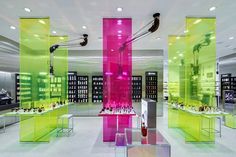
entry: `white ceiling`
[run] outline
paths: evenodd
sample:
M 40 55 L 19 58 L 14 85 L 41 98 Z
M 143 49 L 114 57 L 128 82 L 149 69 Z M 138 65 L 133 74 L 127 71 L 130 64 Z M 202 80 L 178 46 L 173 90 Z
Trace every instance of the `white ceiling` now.
M 6 0 L 0 0 L 0 24 L 1 26 L 0 31 L 1 35 L 18 42 L 19 38 L 18 21 L 19 17 L 36 17 L 49 16 L 51 23 L 51 30 L 55 30 L 60 35 L 68 35 L 72 39 L 84 33 L 89 33 L 89 44 L 83 48 L 79 48 L 79 50 L 102 50 L 102 40 L 97 38 L 102 37 L 102 18 L 107 17 L 131 17 L 133 20 L 133 33 L 152 19 L 152 14 L 156 12 L 161 12 L 161 20 L 160 29 L 153 34 L 133 44 L 133 49 L 138 50 L 152 50 L 163 49 L 166 57 L 167 49 L 167 39 L 168 35 L 179 35 L 183 34 L 186 16 L 216 16 L 217 20 L 217 56 L 219 57 L 234 53 L 233 47 L 234 49 L 236 46 L 236 0 L 85 0 Z M 0 69 L 13 66 L 10 62 L 16 62 L 16 56 L 5 53 L 2 55 L 0 51 Z M 208 9 L 213 6 L 217 7 L 216 11 L 210 12 Z M 25 6 L 33 10 L 29 13 L 24 11 Z M 116 7 L 123 7 L 123 12 L 117 12 Z M 10 25 L 16 26 L 16 30 L 11 30 Z M 235 40 L 229 40 L 229 36 L 234 36 Z M 86 30 L 82 29 L 83 24 L 87 26 Z M 158 37 L 162 38 L 160 40 L 156 39 Z M 71 53 L 70 57 L 74 57 Z

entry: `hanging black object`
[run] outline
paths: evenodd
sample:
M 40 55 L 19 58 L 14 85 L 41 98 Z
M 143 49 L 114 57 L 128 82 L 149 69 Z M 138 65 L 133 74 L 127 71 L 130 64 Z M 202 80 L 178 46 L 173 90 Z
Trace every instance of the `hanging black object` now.
M 135 33 L 134 33 L 132 37 L 129 38 L 132 38 L 128 40 L 123 43 L 119 50 L 120 52 L 124 51 L 124 50 L 126 47 L 128 45 L 136 41 L 137 41 L 142 38 L 152 33 L 153 33 L 158 30 L 160 23 L 160 13 L 157 13 L 153 14 L 153 18 L 155 18 L 147 24 Z M 147 31 L 143 31 L 145 27 L 146 28 L 148 26 L 151 25 L 151 26 Z
M 67 41 L 68 42 L 63 42 L 52 45 L 49 49 L 50 53 L 52 53 L 57 49 L 60 47 L 69 47 L 67 48 L 74 47 L 83 47 L 87 45 L 88 41 L 88 36 L 87 34 L 83 34 L 82 37 L 81 37 Z M 81 39 L 84 41 L 77 43 L 79 39 L 80 41 Z

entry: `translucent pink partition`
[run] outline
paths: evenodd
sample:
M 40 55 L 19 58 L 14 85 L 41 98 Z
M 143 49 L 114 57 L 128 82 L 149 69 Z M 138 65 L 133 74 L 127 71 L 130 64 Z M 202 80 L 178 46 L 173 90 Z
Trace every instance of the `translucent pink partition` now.
M 103 107 L 110 108 L 132 107 L 131 78 L 132 80 L 132 44 L 124 44 L 132 35 L 132 19 L 128 18 L 104 18 L 103 21 Z M 124 132 L 124 128 L 128 128 L 132 126 L 132 120 L 130 115 L 111 115 L 103 117 L 103 141 L 111 142 L 115 140 L 115 132 Z

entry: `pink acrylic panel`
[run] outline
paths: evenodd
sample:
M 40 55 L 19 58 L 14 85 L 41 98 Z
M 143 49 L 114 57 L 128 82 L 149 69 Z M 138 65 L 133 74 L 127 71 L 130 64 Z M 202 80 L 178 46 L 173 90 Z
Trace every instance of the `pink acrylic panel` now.
M 132 106 L 132 60 L 132 44 L 129 44 L 122 48 L 123 44 L 132 36 L 132 18 L 104 18 L 103 21 L 103 107 L 109 108 L 124 107 Z M 109 116 L 103 118 L 103 141 L 115 141 L 115 132 L 124 132 L 124 128 L 128 128 L 132 126 L 132 122 L 131 116 L 118 116 L 118 120 L 116 116 L 112 118 Z

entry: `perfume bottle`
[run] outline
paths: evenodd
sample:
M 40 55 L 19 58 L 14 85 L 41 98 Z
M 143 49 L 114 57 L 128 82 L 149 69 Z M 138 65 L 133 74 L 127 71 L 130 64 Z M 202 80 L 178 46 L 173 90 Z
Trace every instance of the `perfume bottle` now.
M 147 136 L 147 128 L 146 128 L 144 123 L 142 123 L 141 128 L 142 136 L 145 137 Z

